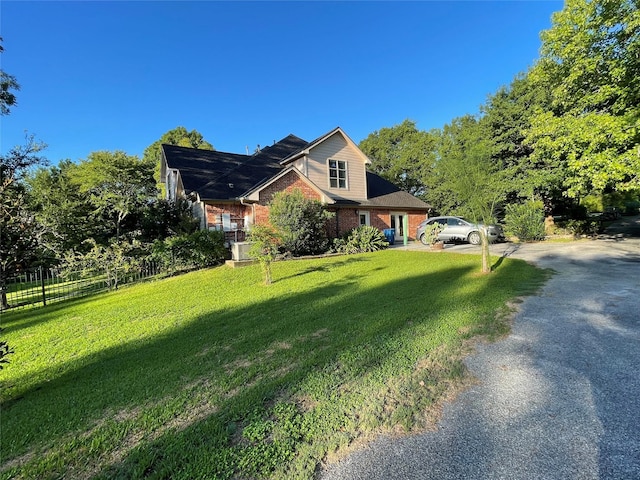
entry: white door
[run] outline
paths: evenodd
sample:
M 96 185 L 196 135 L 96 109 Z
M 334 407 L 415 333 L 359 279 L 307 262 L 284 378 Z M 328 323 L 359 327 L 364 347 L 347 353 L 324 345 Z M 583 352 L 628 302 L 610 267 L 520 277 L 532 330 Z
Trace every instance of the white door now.
M 403 240 L 404 236 L 404 218 L 406 214 L 405 212 L 391 212 L 390 217 L 390 228 L 395 229 L 395 240 L 398 241 Z

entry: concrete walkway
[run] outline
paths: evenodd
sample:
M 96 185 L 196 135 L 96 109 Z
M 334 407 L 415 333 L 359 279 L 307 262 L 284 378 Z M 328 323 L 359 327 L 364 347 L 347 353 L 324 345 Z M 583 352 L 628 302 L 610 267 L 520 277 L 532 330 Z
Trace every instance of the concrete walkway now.
M 403 438 L 382 437 L 320 474 L 323 480 L 366 479 L 640 479 L 640 239 L 630 237 L 623 230 L 598 239 L 567 243 L 501 244 L 492 246 L 492 254 L 521 258 L 556 272 L 538 295 L 526 299 L 515 319 L 511 335 L 497 343 L 479 345 L 475 354 L 466 360 L 467 367 L 480 381 L 446 407 L 436 431 Z M 462 245 L 446 248 L 450 251 L 479 251 L 479 247 Z M 632 228 L 639 224 L 640 218 L 630 219 Z M 425 248 L 415 245 L 397 248 Z

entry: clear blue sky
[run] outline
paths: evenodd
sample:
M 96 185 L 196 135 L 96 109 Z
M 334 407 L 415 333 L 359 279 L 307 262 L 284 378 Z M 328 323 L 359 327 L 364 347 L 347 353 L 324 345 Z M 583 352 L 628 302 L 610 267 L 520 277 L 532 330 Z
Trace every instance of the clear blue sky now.
M 411 119 L 423 130 L 437 128 L 466 113 L 476 113 L 489 94 L 510 83 L 516 74 L 526 70 L 537 59 L 540 46 L 539 32 L 550 27 L 550 15 L 563 7 L 562 1 L 322 2 L 97 2 L 38 2 L 1 0 L 0 29 L 5 51 L 0 57 L 2 69 L 16 77 L 22 88 L 11 114 L 1 118 L 1 152 L 24 141 L 25 130 L 50 146 L 44 153 L 53 164 L 66 157 L 76 161 L 97 150 L 122 150 L 138 156 L 165 132 L 178 126 L 198 130 L 217 150 L 244 153 L 246 145 L 252 152 L 259 143 L 262 147 L 293 133 L 309 141 L 339 125 L 357 143 L 373 131 Z

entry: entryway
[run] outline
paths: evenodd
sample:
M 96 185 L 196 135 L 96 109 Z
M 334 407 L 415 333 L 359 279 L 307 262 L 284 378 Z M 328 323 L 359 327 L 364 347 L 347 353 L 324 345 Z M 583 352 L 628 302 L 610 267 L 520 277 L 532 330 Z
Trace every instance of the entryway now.
M 390 228 L 393 228 L 395 231 L 395 241 L 403 241 L 404 237 L 404 217 L 406 216 L 406 212 L 391 212 L 390 217 Z

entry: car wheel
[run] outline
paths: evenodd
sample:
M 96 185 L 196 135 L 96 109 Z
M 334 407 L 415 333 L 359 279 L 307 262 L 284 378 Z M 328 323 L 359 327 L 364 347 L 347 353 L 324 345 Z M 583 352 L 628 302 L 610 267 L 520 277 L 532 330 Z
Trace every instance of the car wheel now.
M 479 245 L 481 242 L 481 238 L 479 232 L 471 232 L 468 236 L 468 242 L 473 245 Z
M 428 244 L 425 234 L 423 234 L 420 236 L 420 240 L 422 244 L 427 245 L 428 245 Z

